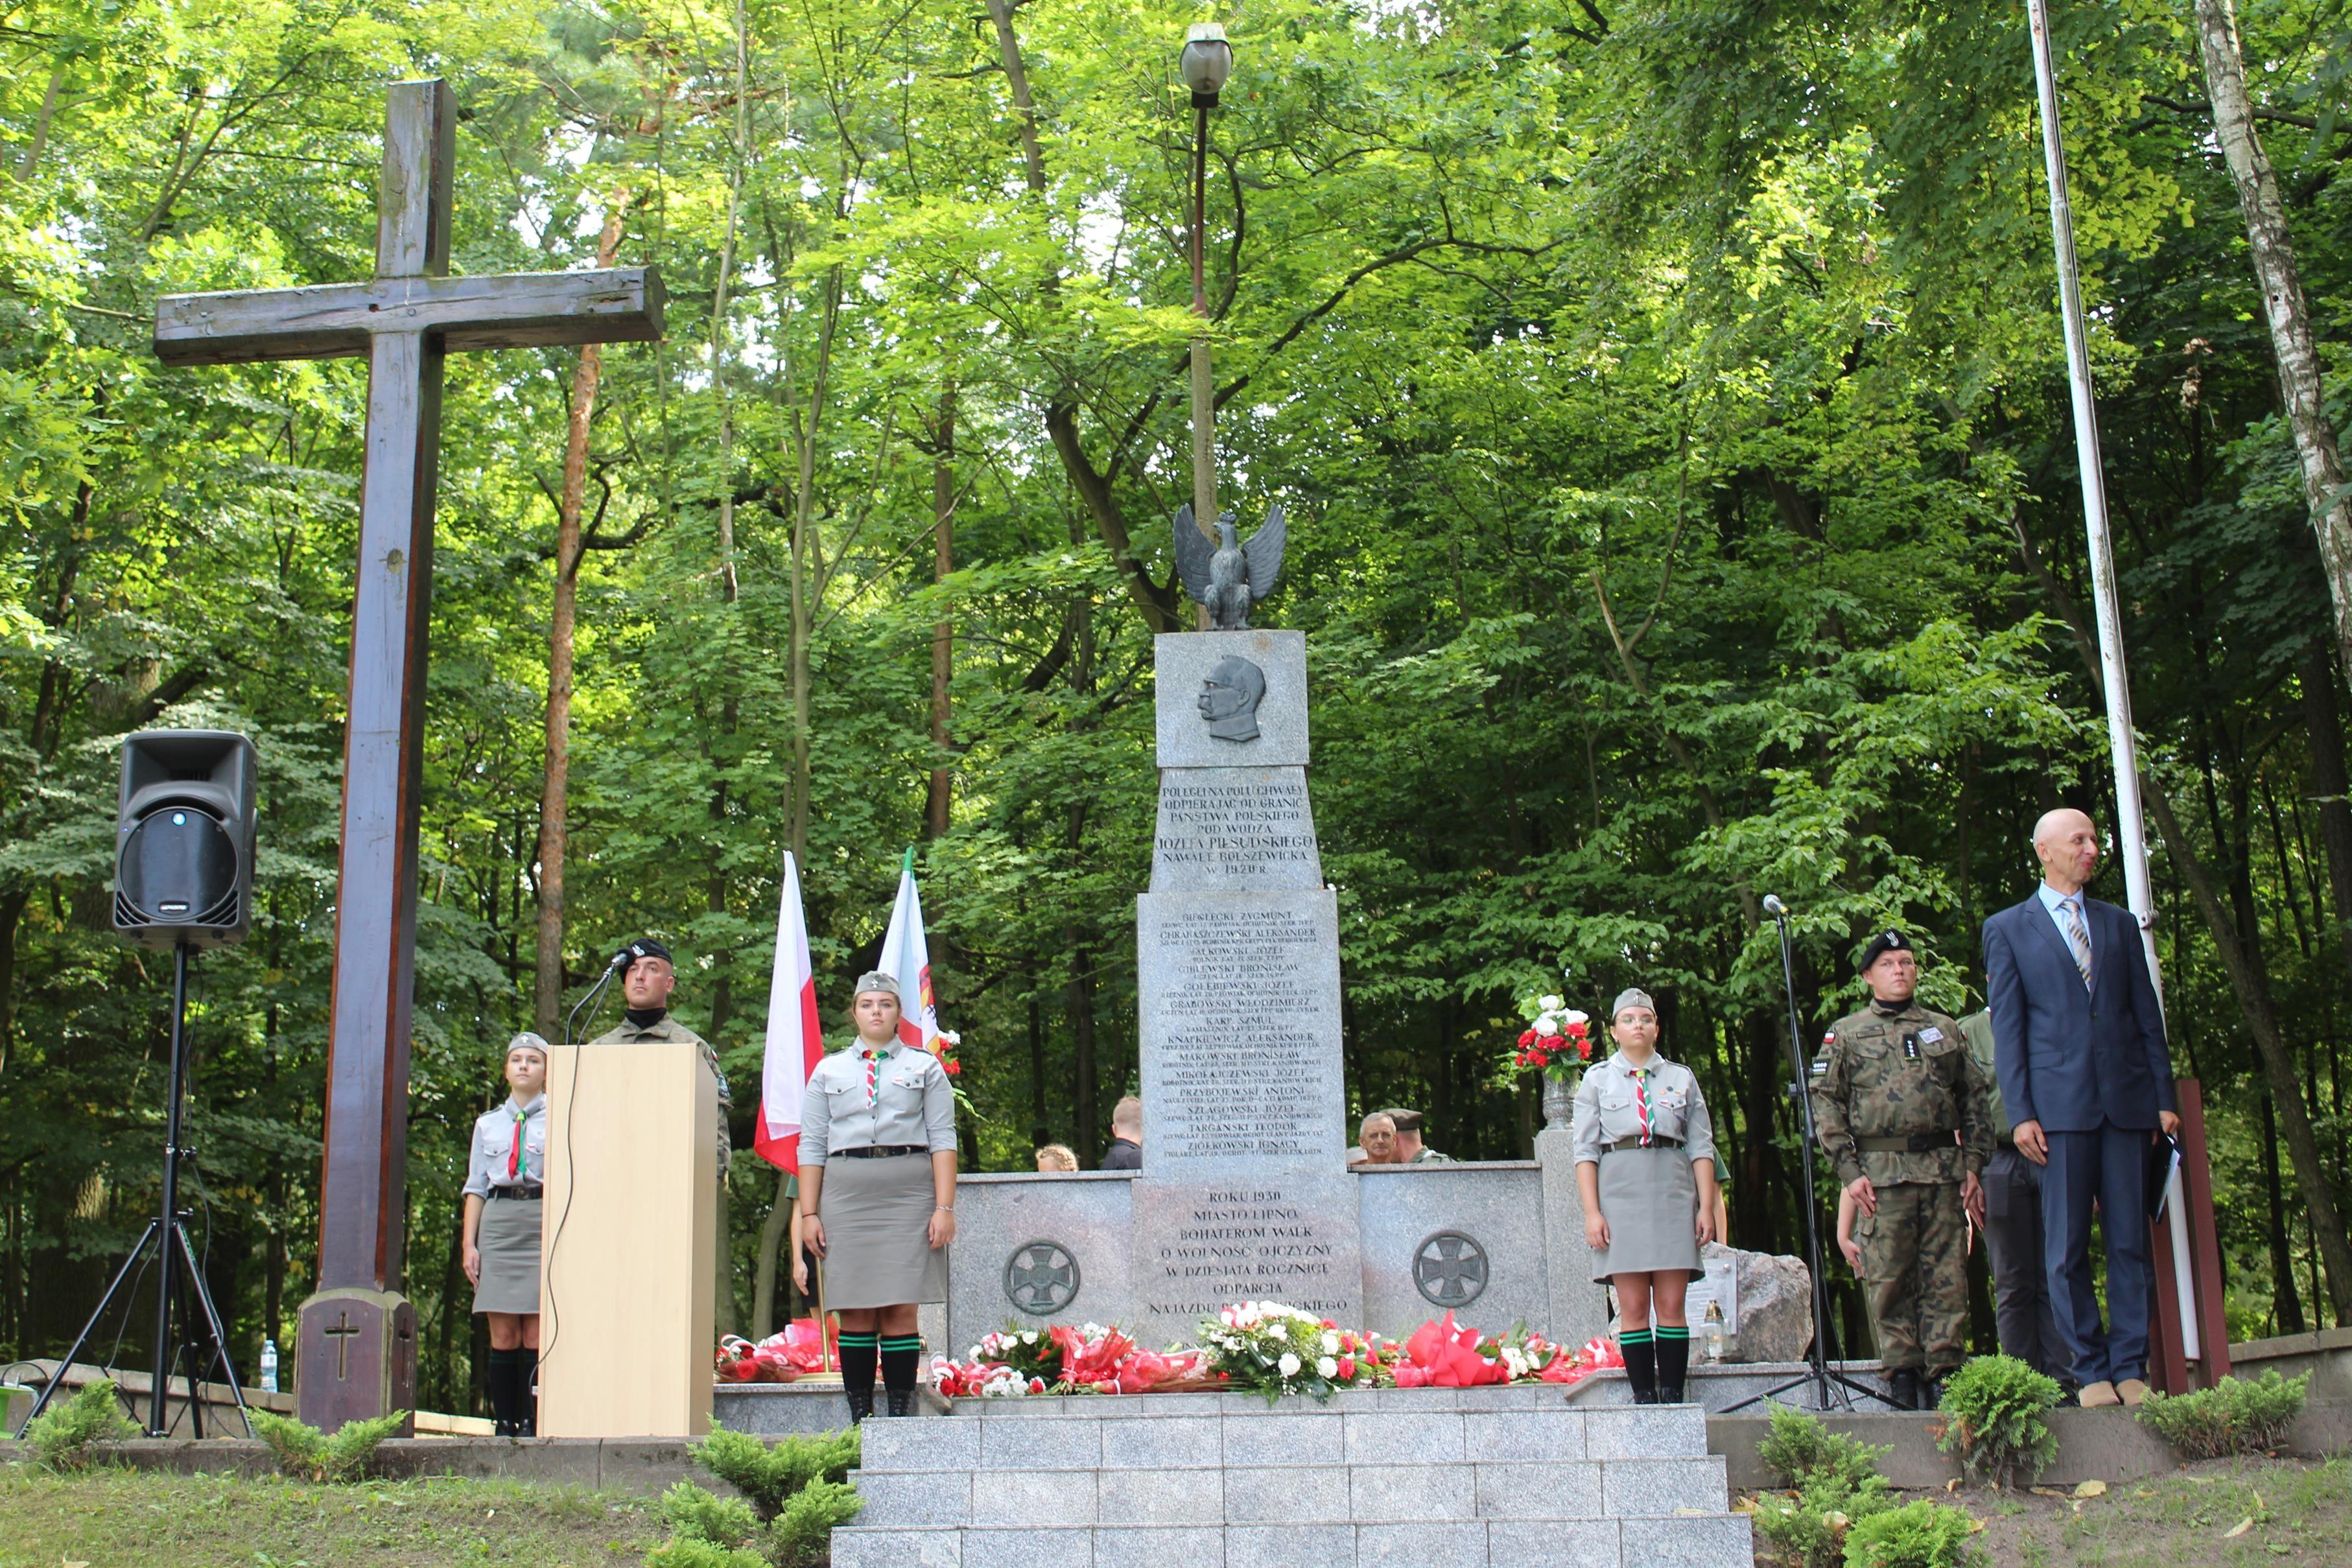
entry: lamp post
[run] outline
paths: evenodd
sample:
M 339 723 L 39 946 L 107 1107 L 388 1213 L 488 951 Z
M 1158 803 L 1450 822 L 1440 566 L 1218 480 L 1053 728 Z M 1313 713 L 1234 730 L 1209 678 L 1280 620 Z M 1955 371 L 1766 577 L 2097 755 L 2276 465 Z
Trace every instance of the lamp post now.
M 1232 50 L 1221 25 L 1211 23 L 1191 26 L 1180 60 L 1180 75 L 1191 91 L 1195 121 L 1190 240 L 1193 312 L 1199 322 L 1190 352 L 1194 523 L 1210 538 L 1218 537 L 1213 457 L 1213 399 L 1207 324 L 1210 312 L 1204 285 L 1204 210 L 1209 110 L 1216 105 L 1232 69 Z M 1204 627 L 1207 611 L 1201 612 Z

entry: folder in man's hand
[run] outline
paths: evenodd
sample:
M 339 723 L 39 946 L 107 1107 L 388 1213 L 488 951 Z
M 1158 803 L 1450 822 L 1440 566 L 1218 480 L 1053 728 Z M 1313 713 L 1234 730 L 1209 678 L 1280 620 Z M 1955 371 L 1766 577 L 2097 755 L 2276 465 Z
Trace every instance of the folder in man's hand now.
M 2148 1147 L 2145 1164 L 2145 1208 L 2151 1220 L 2162 1219 L 2164 1214 L 2165 1201 L 2172 1174 L 2179 1163 L 2179 1141 L 2174 1137 L 2159 1131 Z

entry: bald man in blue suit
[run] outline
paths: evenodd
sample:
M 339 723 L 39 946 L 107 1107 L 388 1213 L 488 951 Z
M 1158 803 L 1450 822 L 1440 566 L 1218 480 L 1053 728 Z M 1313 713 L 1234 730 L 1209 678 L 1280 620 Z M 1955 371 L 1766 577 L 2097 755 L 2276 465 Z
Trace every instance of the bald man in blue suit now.
M 2033 895 L 1986 921 L 1982 939 L 1996 1047 L 1996 1073 L 2019 1153 L 2044 1167 L 2042 1192 L 2048 1291 L 2085 1408 L 2144 1401 L 2153 1279 L 2146 1204 L 2147 1157 L 2158 1130 L 2177 1134 L 2179 1124 L 2161 1012 L 2137 921 L 2127 910 L 2084 895 L 2101 852 L 2096 827 L 2082 811 L 2062 809 L 2045 814 L 2034 829 L 2034 848 L 2045 878 Z M 2109 1322 L 2103 1328 L 2088 1261 L 2094 1200 L 2105 1239 Z

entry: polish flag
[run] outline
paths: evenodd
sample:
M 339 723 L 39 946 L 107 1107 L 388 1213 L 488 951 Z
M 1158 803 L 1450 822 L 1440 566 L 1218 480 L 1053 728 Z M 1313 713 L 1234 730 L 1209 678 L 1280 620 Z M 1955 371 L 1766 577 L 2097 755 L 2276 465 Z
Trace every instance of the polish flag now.
M 778 932 L 768 1011 L 761 1103 L 755 1124 L 753 1148 L 760 1156 L 782 1169 L 796 1171 L 804 1089 L 811 1075 L 826 1052 L 819 1021 L 814 979 L 797 865 L 789 851 L 783 859 Z
M 878 965 L 879 971 L 891 976 L 898 982 L 901 1004 L 898 1035 L 903 1043 L 937 1053 L 940 1037 L 927 942 L 918 888 L 912 867 L 913 847 L 907 849 L 898 892 Z

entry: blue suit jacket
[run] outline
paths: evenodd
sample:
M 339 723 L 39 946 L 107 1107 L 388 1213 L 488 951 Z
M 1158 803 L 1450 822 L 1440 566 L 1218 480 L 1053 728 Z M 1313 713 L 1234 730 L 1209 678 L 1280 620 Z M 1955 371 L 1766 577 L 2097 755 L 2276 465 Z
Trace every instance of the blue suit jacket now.
M 1989 998 L 1996 1042 L 1996 1076 L 2011 1123 L 2037 1120 L 2047 1132 L 2093 1131 L 2107 1121 L 2126 1129 L 2157 1128 L 2159 1112 L 2177 1109 L 2161 1014 L 2137 922 L 2127 910 L 2085 897 L 2084 914 L 2093 946 L 2095 988 L 2086 992 L 2074 956 L 2037 894 L 1990 917 L 1981 932 Z

